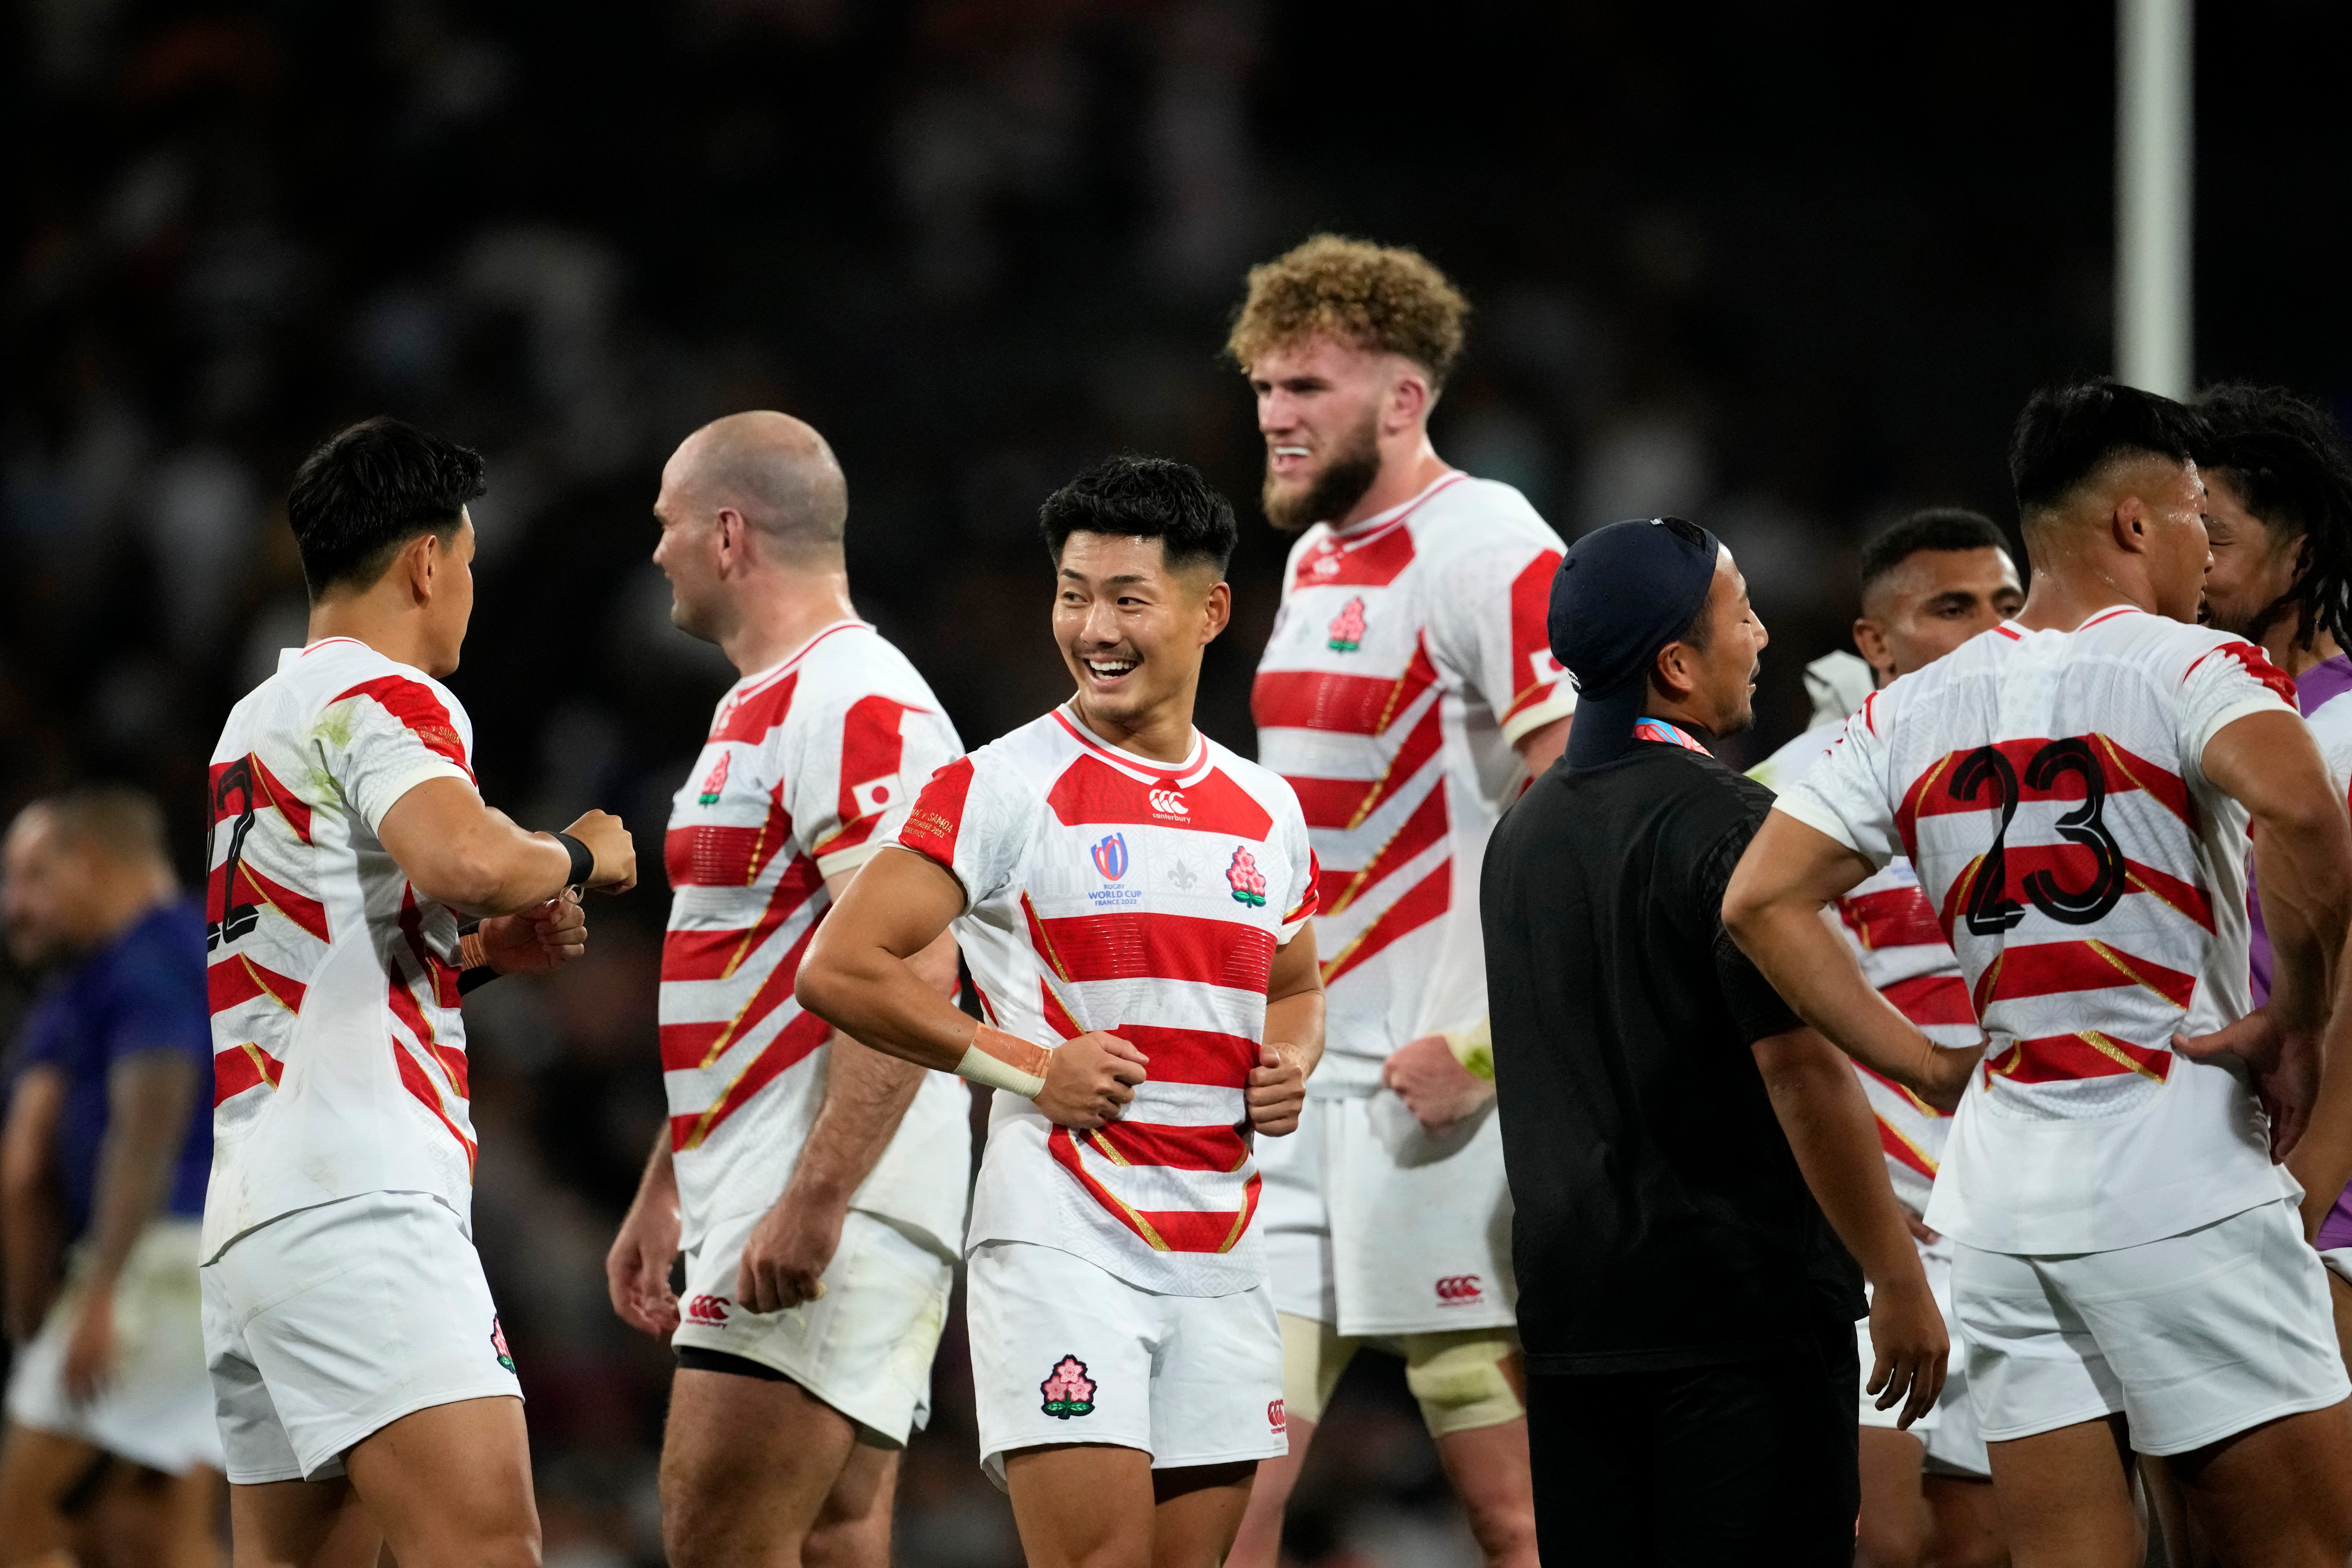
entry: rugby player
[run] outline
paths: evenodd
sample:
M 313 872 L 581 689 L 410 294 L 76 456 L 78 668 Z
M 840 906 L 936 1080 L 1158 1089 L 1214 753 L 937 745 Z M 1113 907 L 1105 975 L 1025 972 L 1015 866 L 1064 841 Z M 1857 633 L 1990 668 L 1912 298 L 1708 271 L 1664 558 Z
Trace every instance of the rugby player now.
M 373 1565 L 381 1541 L 405 1568 L 536 1564 L 540 1542 L 519 1384 L 469 1231 L 473 1165 L 461 994 L 502 972 L 551 968 L 584 950 L 584 922 L 567 889 L 625 889 L 635 882 L 635 850 L 618 818 L 592 810 L 562 834 L 528 833 L 484 804 L 473 783 L 471 721 L 440 679 L 456 669 L 473 604 L 470 500 L 483 492 L 481 459 L 466 447 L 381 417 L 344 429 L 307 456 L 286 506 L 311 597 L 308 642 L 233 709 L 211 763 L 207 949 L 215 1077 L 215 1152 L 201 1245 L 203 1329 L 226 1458 L 235 1555 L 238 1563 Z
M 691 434 L 667 464 L 655 510 L 662 531 L 653 557 L 672 584 L 674 623 L 721 648 L 741 677 L 719 702 L 705 746 L 675 797 L 665 855 L 673 897 L 660 987 L 662 1062 L 671 1113 L 606 1263 L 613 1302 L 625 1322 L 670 1338 L 677 1361 L 659 1477 L 667 1556 L 684 1567 L 807 1560 L 887 1568 L 898 1450 L 927 1415 L 931 1362 L 945 1319 L 970 1177 L 969 1094 L 959 1081 L 839 1037 L 791 994 L 800 956 L 835 896 L 900 826 L 921 783 L 962 748 L 923 678 L 852 608 L 844 557 L 847 492 L 838 462 L 815 429 L 782 413 L 731 415 Z M 942 936 L 914 963 L 944 994 L 957 986 L 953 940 Z M 688 1257 L 683 1314 L 668 1281 L 681 1245 Z
M 2284 678 L 2253 644 L 2195 625 L 2209 561 L 2196 416 L 2170 401 L 2102 380 L 2036 395 L 2021 415 L 2010 458 L 2033 575 L 2021 615 L 1867 700 L 1829 756 L 1779 801 L 1725 896 L 1728 925 L 1791 1005 L 1859 1060 L 1938 1101 L 1963 1090 L 1926 1221 L 1955 1240 L 1952 1292 L 2003 1523 L 2018 1562 L 2137 1565 L 2145 1548 L 2129 1484 L 2129 1451 L 2168 1458 L 2194 1517 L 2224 1561 L 2340 1564 L 2352 1548 L 2352 1416 L 2319 1258 L 2303 1240 L 2294 1180 L 2277 1166 L 2307 1119 L 2352 889 L 2352 830 Z M 1901 853 L 1910 859 L 1960 960 L 1988 1038 L 1982 1053 L 1936 1045 L 1869 986 L 1821 911 Z M 2244 868 L 2249 818 L 2275 963 L 2269 1004 L 2248 1011 Z
M 1940 1564 L 1997 1563 L 2005 1560 L 1984 1446 L 1967 1392 L 1964 1354 L 1956 1354 L 1934 1409 L 1905 1431 L 1865 1389 L 1859 1400 L 1862 1502 L 1855 1561 L 1870 1568 L 1931 1561 Z M 1934 509 L 1912 514 L 1883 530 L 1864 546 L 1861 565 L 1862 611 L 1852 635 L 1880 687 L 1928 665 L 2019 612 L 2024 594 L 2000 531 L 1987 517 L 1959 509 Z M 1960 965 L 1907 861 L 1899 857 L 1834 903 L 1839 929 L 1872 985 L 1930 1038 L 1947 1046 L 1971 1047 L 1981 1037 Z M 1949 1302 L 1950 1242 L 1925 1227 L 1923 1218 L 1948 1129 L 1948 1113 L 1856 1061 L 1854 1066 L 1875 1117 L 1894 1192 L 1910 1216 L 1924 1268 L 1956 1345 L 1962 1339 Z M 1750 773 L 1780 792 L 1793 786 L 1830 748 L 1846 722 L 1843 718 L 1806 731 Z
M 2284 390 L 2230 384 L 2210 390 L 2199 407 L 2207 430 L 2200 468 L 2208 488 L 2207 517 L 2214 562 L 2206 582 L 2208 620 L 2260 644 L 2272 662 L 2296 682 L 2296 700 L 2329 767 L 2339 797 L 2352 788 L 2352 659 L 2345 647 L 2352 629 L 2352 457 L 2328 414 Z M 2288 1163 L 2305 1188 L 2302 1217 L 2330 1270 L 2329 1284 L 2340 1345 L 2352 1347 L 2352 1074 L 2333 1072 L 2306 1136 Z M 2260 1005 L 2271 989 L 2271 952 L 2257 903 L 2252 952 L 2254 1001 Z
M 0 849 L 0 921 L 16 962 L 58 971 L 25 1024 L 0 1150 L 0 1205 L 9 1336 L 16 1348 L 0 1458 L 0 1563 L 38 1563 L 68 1549 L 85 1559 L 197 1568 L 220 1559 L 215 1530 L 222 1458 L 196 1306 L 198 1231 L 211 1151 L 210 1107 L 197 1088 L 211 1061 L 204 994 L 203 915 L 176 882 L 154 802 L 131 790 L 92 787 L 39 800 L 19 814 Z M 54 1291 L 55 1242 L 72 1248 L 64 1289 Z
M 1323 235 L 1253 270 L 1227 347 L 1252 385 L 1267 456 L 1262 505 L 1274 527 L 1300 535 L 1288 558 L 1279 615 L 1252 693 L 1262 762 L 1287 779 L 1302 805 L 1323 869 L 1318 937 L 1331 1007 L 1329 1049 L 1297 1137 L 1268 1152 L 1266 1228 L 1284 1342 L 1289 1453 L 1265 1468 L 1235 1555 L 1243 1568 L 1274 1568 L 1283 1509 L 1326 1403 L 1350 1358 L 1367 1343 L 1396 1352 L 1488 1563 L 1532 1568 L 1536 1547 L 1509 1247 L 1510 1209 L 1494 1099 L 1476 886 L 1487 836 L 1501 809 L 1561 753 L 1574 697 L 1548 645 L 1544 616 L 1562 543 L 1517 489 L 1452 468 L 1433 449 L 1426 422 L 1462 345 L 1466 302 L 1418 253 Z
M 968 1243 L 971 1341 L 983 1469 L 1008 1490 L 1029 1563 L 1045 1568 L 1215 1568 L 1230 1549 L 1258 1462 L 1285 1448 L 1280 1337 L 1254 1217 L 1260 1197 L 1252 1136 L 1292 1131 L 1321 1044 L 1323 1003 L 1310 925 L 1317 887 L 1307 827 L 1281 779 L 1205 738 L 1192 724 L 1202 656 L 1231 615 L 1223 569 L 1237 537 L 1231 508 L 1194 470 L 1170 460 L 1126 457 L 1091 467 L 1045 501 L 1040 518 L 1058 576 L 1052 628 L 1077 689 L 1070 702 L 940 771 L 925 788 L 891 852 L 871 860 L 821 928 L 799 974 L 803 1003 L 865 1042 L 996 1089 Z M 953 924 L 980 993 L 985 1023 L 962 1016 L 909 963 Z

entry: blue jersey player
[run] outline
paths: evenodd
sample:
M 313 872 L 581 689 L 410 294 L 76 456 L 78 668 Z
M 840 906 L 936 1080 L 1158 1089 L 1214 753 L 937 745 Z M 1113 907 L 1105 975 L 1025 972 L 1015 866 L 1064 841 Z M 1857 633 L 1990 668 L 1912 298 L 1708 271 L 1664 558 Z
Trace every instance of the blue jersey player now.
M 202 910 L 174 883 L 155 805 L 133 791 L 90 788 L 37 802 L 20 814 L 0 845 L 0 918 L 16 961 L 49 974 L 16 1042 L 0 1153 L 0 1232 L 7 1330 L 15 1348 L 0 1473 L 0 1560 L 46 1561 L 45 1550 L 189 1568 L 220 1560 L 214 1523 L 222 1460 L 198 1316 L 198 1236 L 211 1153 L 208 1031 Z

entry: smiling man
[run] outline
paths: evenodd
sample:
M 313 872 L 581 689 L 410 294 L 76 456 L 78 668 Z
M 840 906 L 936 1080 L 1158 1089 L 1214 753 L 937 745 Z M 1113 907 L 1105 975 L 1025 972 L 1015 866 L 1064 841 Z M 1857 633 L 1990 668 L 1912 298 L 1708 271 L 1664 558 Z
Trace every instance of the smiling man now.
M 1230 618 L 1223 570 L 1237 535 L 1230 506 L 1187 466 L 1161 459 L 1118 457 L 1085 471 L 1046 501 L 1040 517 L 1058 577 L 1052 627 L 1077 689 L 1071 702 L 941 770 L 923 791 L 895 847 L 869 862 L 820 930 L 799 974 L 802 1003 L 866 1043 L 996 1089 L 968 1240 L 971 1342 L 983 1468 L 1009 1490 L 1028 1562 L 1037 1568 L 1216 1568 L 1231 1546 L 1258 1461 L 1284 1449 L 1280 1341 L 1258 1237 L 1255 1137 L 1291 1131 L 1321 1045 L 1323 1004 L 1310 923 L 1317 894 L 1307 826 L 1286 784 L 1201 735 L 1192 721 L 1202 652 Z M 987 1018 L 975 1026 L 908 966 L 953 925 Z
M 1332 1002 L 1330 1050 L 1299 1132 L 1267 1160 L 1267 1224 L 1283 1334 L 1292 1454 L 1265 1468 L 1235 1556 L 1238 1568 L 1273 1568 L 1285 1500 L 1325 1404 L 1357 1350 L 1371 1344 L 1403 1355 L 1408 1381 L 1489 1564 L 1530 1568 L 1535 1546 L 1508 1245 L 1511 1214 L 1493 1106 L 1477 903 L 1480 858 L 1497 813 L 1560 753 L 1573 697 L 1545 641 L 1545 604 L 1562 544 L 1517 490 L 1455 470 L 1433 451 L 1427 420 L 1463 343 L 1467 302 L 1436 268 L 1416 252 L 1321 235 L 1253 272 L 1227 347 L 1250 381 L 1267 453 L 1262 504 L 1274 527 L 1299 535 L 1252 696 L 1262 761 L 1288 779 L 1303 806 L 1323 868 L 1318 937 Z

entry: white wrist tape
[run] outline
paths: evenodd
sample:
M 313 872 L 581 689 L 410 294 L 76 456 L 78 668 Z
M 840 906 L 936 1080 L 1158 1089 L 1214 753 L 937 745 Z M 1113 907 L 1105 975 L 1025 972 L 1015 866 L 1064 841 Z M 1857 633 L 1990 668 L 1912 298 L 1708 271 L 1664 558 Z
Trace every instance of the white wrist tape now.
M 956 1068 L 959 1077 L 1034 1100 L 1045 1086 L 1045 1073 L 1051 1054 L 1044 1047 L 982 1023 Z

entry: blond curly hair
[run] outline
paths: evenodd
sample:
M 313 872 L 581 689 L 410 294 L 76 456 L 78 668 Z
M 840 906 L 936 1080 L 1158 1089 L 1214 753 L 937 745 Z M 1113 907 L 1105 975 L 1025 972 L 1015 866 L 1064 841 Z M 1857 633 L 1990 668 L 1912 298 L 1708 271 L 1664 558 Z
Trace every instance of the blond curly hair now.
M 1322 233 L 1248 273 L 1246 296 L 1234 320 L 1226 351 L 1244 370 L 1267 351 L 1326 333 L 1362 349 L 1401 354 L 1428 372 L 1433 392 L 1443 385 L 1462 349 L 1469 303 L 1436 267 L 1414 249 Z

